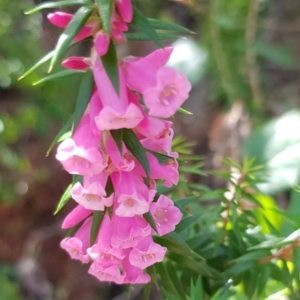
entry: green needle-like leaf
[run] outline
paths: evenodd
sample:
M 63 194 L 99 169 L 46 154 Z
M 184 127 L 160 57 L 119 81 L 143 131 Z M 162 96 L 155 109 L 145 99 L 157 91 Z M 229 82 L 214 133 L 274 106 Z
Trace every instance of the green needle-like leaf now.
M 52 74 L 37 81 L 33 83 L 34 86 L 39 84 L 54 80 L 60 78 L 66 77 L 77 74 L 81 74 L 85 71 L 73 70 L 65 70 Z
M 107 34 L 110 34 L 111 20 L 112 13 L 113 7 L 113 0 L 96 0 L 96 4 L 98 7 L 102 22 L 103 27 Z
M 111 42 L 109 46 L 108 52 L 103 56 L 101 58 L 104 68 L 109 78 L 117 93 L 118 95 L 120 90 L 119 85 L 119 78 L 118 61 L 115 47 L 113 43 Z
M 123 130 L 121 129 L 117 130 L 110 130 L 110 132 L 118 148 L 121 155 L 123 154 L 122 148 L 123 140 Z
M 93 216 L 91 229 L 90 236 L 90 246 L 92 246 L 93 245 L 95 241 L 100 227 L 105 215 L 105 212 L 101 211 L 94 211 Z
M 125 144 L 128 149 L 136 158 L 141 164 L 145 171 L 147 178 L 150 179 L 150 168 L 148 159 L 146 155 L 146 152 L 142 145 L 134 133 L 131 129 L 123 129 L 123 139 Z
M 138 41 L 149 41 L 154 39 L 147 34 L 143 32 L 131 32 L 129 33 L 125 33 L 127 40 Z M 181 39 L 179 38 L 185 39 L 185 38 L 179 35 L 164 33 L 156 32 L 156 35 L 159 40 L 174 40 Z
M 66 204 L 70 199 L 71 197 L 71 191 L 73 184 L 70 184 L 65 191 L 60 200 L 54 213 L 55 216 Z
M 79 88 L 79 92 L 77 98 L 75 110 L 74 115 L 74 124 L 73 131 L 75 131 L 86 109 L 90 99 L 93 89 L 94 86 L 93 75 L 91 71 L 87 71 L 84 75 L 81 83 Z
M 153 217 L 150 212 L 148 212 L 143 215 L 145 219 L 151 227 L 155 232 L 159 232 L 157 230 L 156 224 L 153 218 Z
M 156 152 L 149 149 L 146 149 L 145 147 L 145 151 L 151 154 L 157 158 L 157 159 L 160 164 L 165 164 L 170 160 L 174 160 L 174 158 L 170 156 Z
M 42 3 L 27 11 L 23 13 L 26 14 L 32 14 L 39 11 L 44 9 L 51 8 L 61 7 L 75 5 L 88 5 L 93 3 L 89 0 L 66 0 L 64 1 L 59 1 Z
M 132 24 L 141 31 L 152 40 L 159 46 L 162 47 L 161 41 L 160 40 L 154 28 L 148 20 L 138 9 L 134 8 L 134 12 L 133 17 Z
M 49 73 L 51 71 L 61 55 L 66 51 L 74 38 L 86 22 L 94 9 L 91 7 L 80 7 L 74 15 L 72 19 L 65 30 L 64 31 L 60 36 L 56 45 L 49 69 Z
M 170 31 L 186 33 L 192 34 L 195 33 L 186 28 L 179 25 L 162 20 L 150 18 L 146 18 L 149 22 L 153 27 L 153 28 L 161 30 L 166 30 Z
M 71 137 L 72 133 L 72 131 L 69 131 L 73 123 L 74 118 L 73 115 L 71 115 L 68 120 L 56 136 L 50 146 L 48 150 L 47 151 L 46 156 L 48 156 L 56 144 L 57 143 L 61 141 L 62 141 L 68 137 Z

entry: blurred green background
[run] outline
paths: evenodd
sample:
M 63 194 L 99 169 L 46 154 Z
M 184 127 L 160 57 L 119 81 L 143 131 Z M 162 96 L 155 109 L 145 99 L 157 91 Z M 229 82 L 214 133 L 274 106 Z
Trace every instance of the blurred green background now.
M 196 33 L 174 42 L 174 52 L 169 63 L 186 74 L 193 84 L 193 90 L 185 106 L 194 116 L 178 115 L 175 120 L 176 131 L 195 144 L 193 152 L 204 157 L 204 170 L 220 170 L 224 167 L 221 162 L 224 156 L 240 162 L 243 157 L 256 157 L 256 164 L 262 164 L 265 182 L 258 185 L 261 191 L 273 197 L 280 207 L 297 214 L 299 195 L 293 192 L 294 201 L 290 200 L 292 189 L 300 183 L 299 165 L 300 157 L 300 2 L 296 0 L 199 0 L 183 1 L 135 0 L 136 5 L 149 17 L 157 17 L 183 25 Z M 0 299 L 46 299 L 52 293 L 56 299 L 110 299 L 119 292 L 116 288 L 103 290 L 102 286 L 88 276 L 80 265 L 70 261 L 58 246 L 62 234 L 59 228 L 60 222 L 72 204 L 68 204 L 61 215 L 53 217 L 53 212 L 60 196 L 70 180 L 55 160 L 53 152 L 48 158 L 45 154 L 53 138 L 72 111 L 78 89 L 80 74 L 36 86 L 31 84 L 46 75 L 47 65 L 19 82 L 18 77 L 54 47 L 60 31 L 46 21 L 46 15 L 51 9 L 27 17 L 22 12 L 40 2 L 28 0 L 0 0 L 0 217 L 2 225 L 0 229 Z M 133 42 L 118 48 L 121 57 L 128 54 L 143 55 L 155 49 L 155 44 L 148 42 Z M 212 176 L 201 177 L 195 174 L 188 179 L 213 189 L 224 187 L 224 181 Z M 69 53 L 88 54 L 89 42 L 79 45 Z M 19 280 L 25 274 L 28 281 Z

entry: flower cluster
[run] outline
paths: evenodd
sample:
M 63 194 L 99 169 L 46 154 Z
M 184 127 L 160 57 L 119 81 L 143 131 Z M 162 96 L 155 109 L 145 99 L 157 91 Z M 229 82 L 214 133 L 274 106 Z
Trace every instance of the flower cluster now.
M 99 29 L 96 21 L 92 20 L 87 22 L 74 40 L 78 41 L 88 36 L 93 36 L 94 47 L 90 58 L 70 57 L 61 64 L 67 68 L 84 70 L 92 69 L 95 85 L 88 107 L 72 137 L 65 140 L 58 146 L 56 158 L 61 162 L 66 172 L 83 176 L 83 183 L 78 182 L 72 187 L 71 196 L 78 204 L 72 212 L 65 218 L 62 227 L 69 228 L 81 224 L 74 236 L 63 239 L 61 245 L 71 257 L 85 263 L 92 262 L 88 272 L 102 281 L 111 281 L 118 284 L 129 283 L 148 283 L 151 277 L 143 271 L 152 264 L 163 261 L 167 249 L 154 242 L 152 236 L 154 234 L 164 235 L 174 230 L 182 215 L 171 199 L 163 195 L 155 199 L 157 180 L 168 187 L 178 183 L 177 153 L 171 151 L 173 132 L 171 122 L 164 119 L 173 115 L 187 98 L 191 87 L 184 75 L 171 68 L 165 66 L 172 52 L 170 47 L 158 50 L 145 57 L 127 57 L 119 61 L 118 66 L 119 88 L 118 92 L 112 83 L 100 58 L 106 54 L 112 41 L 123 41 L 122 32 L 126 30 L 132 16 L 130 0 L 116 1 L 116 6 L 112 19 L 112 31 L 109 35 Z M 113 133 L 119 130 L 130 131 L 144 148 L 150 167 L 150 177 L 144 167 L 122 139 L 117 143 Z M 94 243 L 90 244 L 90 235 L 92 224 L 92 214 L 96 211 L 103 211 L 104 216 Z M 65 28 L 72 18 L 72 15 L 59 12 L 49 15 L 50 22 Z M 157 234 L 144 218 L 144 214 L 151 214 L 157 229 Z M 164 162 L 160 161 L 156 154 L 162 155 L 166 158 Z

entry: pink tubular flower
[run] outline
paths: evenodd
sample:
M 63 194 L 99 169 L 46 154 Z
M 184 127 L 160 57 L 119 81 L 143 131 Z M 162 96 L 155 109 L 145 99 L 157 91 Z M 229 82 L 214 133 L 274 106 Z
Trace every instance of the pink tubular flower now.
M 65 13 L 66 12 L 61 12 L 57 12 L 51 13 L 47 15 L 48 20 L 54 25 L 62 28 L 66 28 L 72 19 L 73 18 L 73 14 Z M 74 39 L 75 42 L 78 42 L 92 35 L 92 33 L 95 29 L 97 27 L 97 23 L 95 22 L 88 22 L 79 32 Z
M 143 58 L 139 57 L 127 57 L 122 60 L 121 66 L 124 71 L 125 78 L 127 85 L 133 90 L 142 93 L 148 88 L 156 85 L 157 79 L 157 74 L 161 67 L 164 66 L 169 59 L 173 49 L 172 47 L 165 47 L 167 48 L 157 50 L 147 56 Z
M 117 265 L 113 265 L 109 267 L 103 267 L 97 263 L 95 261 L 90 267 L 88 271 L 88 273 L 96 277 L 98 280 L 103 281 L 114 282 L 117 284 L 122 284 L 124 281 L 125 275 L 121 274 L 119 267 Z
M 76 174 L 92 176 L 93 175 L 98 174 L 105 168 L 107 164 L 103 160 L 102 156 L 98 149 L 98 145 L 100 141 L 100 136 L 94 136 L 90 129 L 90 124 L 88 115 L 84 115 L 84 116 L 79 125 L 72 139 L 72 138 L 68 138 L 62 142 L 59 146 L 57 150 L 56 158 L 61 162 L 66 171 L 67 171 L 71 174 Z
M 96 84 L 97 88 L 103 107 L 100 112 L 98 116 L 95 117 L 95 121 L 99 130 L 108 130 L 124 128 L 133 128 L 137 126 L 143 118 L 143 115 L 139 108 L 133 103 L 129 103 L 128 99 L 127 90 L 123 74 L 121 69 L 119 67 L 120 88 L 119 95 L 118 95 L 109 78 L 106 72 L 100 59 L 97 56 L 93 58 L 93 71 Z
M 94 39 L 94 41 L 95 49 L 98 55 L 101 56 L 105 55 L 107 53 L 110 41 L 109 36 L 103 31 L 99 31 L 96 35 Z
M 188 97 L 188 94 L 191 88 L 191 85 L 184 75 L 172 68 L 166 67 L 162 67 L 157 74 L 157 84 L 154 86 L 147 89 L 143 92 L 144 100 L 145 104 L 149 110 L 149 115 L 153 116 L 166 118 L 170 117 L 175 114 L 178 109 Z
M 149 236 L 139 243 L 136 247 L 131 250 L 129 257 L 130 264 L 138 268 L 143 269 L 144 269 L 158 262 L 161 262 L 164 258 L 167 248 L 165 247 L 160 246 L 160 245 L 153 242 L 152 237 Z
M 76 225 L 86 218 L 87 217 L 94 211 L 90 210 L 89 210 L 80 205 L 77 205 L 67 216 L 64 220 L 62 224 L 62 228 L 65 229 L 70 228 Z
M 132 7 L 131 0 L 116 0 L 116 6 L 121 17 L 126 23 L 130 23 L 132 21 L 133 13 Z
M 66 250 L 73 259 L 76 259 L 81 261 L 84 263 L 88 263 L 90 259 L 89 256 L 86 251 L 89 245 L 89 239 L 91 227 L 92 218 L 90 216 L 79 229 L 76 233 L 74 237 L 68 237 L 62 240 L 60 244 L 62 248 Z
M 123 283 L 136 284 L 145 284 L 149 282 L 150 282 L 151 279 L 149 275 L 148 274 L 144 274 L 143 270 L 134 266 L 130 264 L 129 260 L 129 256 L 126 256 L 122 264 L 123 270 L 126 275 Z
M 182 217 L 182 214 L 178 208 L 174 206 L 174 205 L 173 201 L 166 196 L 162 195 L 158 198 L 157 202 L 152 202 L 150 206 L 150 211 L 153 217 L 156 224 L 159 235 L 161 236 L 173 231 L 174 231 L 175 227 L 180 221 Z
M 90 66 L 89 59 L 85 57 L 73 56 L 66 59 L 62 62 L 62 65 L 64 68 L 76 70 L 86 70 L 90 68 Z
M 133 177 L 132 173 L 128 172 L 121 172 L 117 173 L 113 173 L 111 176 L 113 184 L 115 188 L 116 196 L 116 202 L 119 204 L 115 212 L 118 216 L 127 217 L 131 217 L 135 215 L 141 215 L 149 211 L 149 202 L 148 204 L 149 196 L 149 192 L 147 188 L 143 182 L 138 180 Z
M 146 237 L 150 235 L 152 230 L 150 226 L 143 217 L 139 216 L 129 217 L 119 217 L 115 214 L 113 217 L 114 232 L 111 238 L 111 245 L 115 248 L 126 249 L 134 247 L 141 241 Z

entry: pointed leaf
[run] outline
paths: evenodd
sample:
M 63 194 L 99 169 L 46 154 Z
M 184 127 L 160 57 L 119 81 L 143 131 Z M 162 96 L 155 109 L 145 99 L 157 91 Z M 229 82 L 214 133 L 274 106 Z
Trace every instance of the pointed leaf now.
M 51 71 L 61 55 L 66 51 L 72 42 L 72 41 L 77 34 L 86 22 L 94 9 L 91 7 L 82 7 L 78 9 L 78 10 L 74 15 L 72 19 L 64 31 L 60 36 L 56 45 L 55 51 L 50 64 L 49 71 L 50 73 Z
M 121 129 L 117 130 L 110 130 L 110 132 L 118 148 L 121 155 L 123 154 L 123 148 L 122 150 L 123 140 L 123 130 Z
M 156 233 L 158 232 L 157 229 L 155 222 L 153 218 L 153 217 L 150 212 L 148 212 L 143 215 L 143 216 L 148 223 L 151 227 Z
M 200 214 L 199 214 L 192 216 L 188 216 L 182 219 L 180 223 L 176 226 L 176 232 L 179 233 L 186 229 L 191 225 L 199 218 Z
M 111 19 L 113 7 L 113 1 L 111 0 L 96 0 L 96 4 L 98 7 L 101 18 L 102 23 L 103 27 L 107 34 L 110 34 L 111 23 Z
M 145 150 L 140 142 L 132 130 L 124 128 L 123 131 L 123 137 L 125 145 L 132 154 L 141 164 L 145 171 L 147 178 L 150 179 L 150 168 L 148 158 L 147 158 Z
M 75 131 L 87 107 L 93 91 L 94 86 L 93 75 L 91 71 L 87 71 L 84 75 L 80 85 L 78 94 L 76 104 L 74 115 L 74 121 L 73 132 Z
M 70 199 L 71 197 L 71 191 L 73 184 L 70 184 L 65 191 L 62 196 L 58 204 L 54 213 L 55 216 L 66 204 Z
M 119 93 L 120 87 L 119 78 L 118 61 L 115 47 L 113 43 L 111 42 L 109 46 L 109 48 L 107 52 L 104 56 L 101 57 L 102 63 L 107 74 L 109 78 L 117 93 L 118 95 Z
M 91 4 L 93 3 L 89 0 L 67 0 L 63 1 L 57 1 L 42 3 L 29 10 L 23 13 L 26 14 L 31 14 L 39 11 L 44 9 L 51 8 L 61 7 L 73 5 L 86 5 Z
M 148 18 L 147 19 L 149 22 L 155 29 L 172 31 L 192 34 L 193 32 L 186 28 L 179 25 L 162 20 L 158 19 Z
M 93 216 L 91 229 L 90 236 L 90 245 L 91 247 L 94 243 L 98 234 L 99 230 L 100 227 L 105 215 L 105 212 L 101 211 L 94 211 Z
M 161 280 L 161 286 L 166 290 L 174 295 L 179 299 L 181 298 L 172 281 L 166 268 L 163 263 L 156 263 L 155 266 L 156 274 L 157 272 L 160 276 Z
M 43 83 L 60 78 L 66 77 L 77 74 L 81 74 L 85 71 L 73 70 L 64 70 L 59 72 L 58 72 L 45 77 L 33 83 L 32 85 L 37 85 Z
M 145 147 L 145 151 L 151 154 L 156 157 L 159 163 L 162 164 L 166 164 L 170 159 L 173 160 L 174 160 L 174 158 L 170 156 L 156 152 L 149 149 L 146 149 Z
M 194 285 L 193 279 L 191 279 L 191 299 L 195 299 L 200 300 L 204 299 L 204 291 L 203 289 L 201 277 L 200 278 L 199 276 Z
M 56 136 L 50 146 L 48 150 L 47 151 L 46 156 L 48 156 L 56 144 L 57 143 L 61 141 L 62 141 L 68 137 L 71 137 L 72 133 L 72 132 L 68 130 L 71 128 L 73 121 L 73 115 L 71 115 L 68 120 L 64 125 L 57 135 Z
M 43 57 L 32 67 L 17 79 L 20 80 L 24 78 L 29 75 L 42 65 L 48 61 L 52 58 L 54 54 L 54 50 L 53 50 Z
M 138 41 L 149 41 L 154 39 L 149 36 L 149 35 L 143 32 L 128 32 L 130 33 L 125 33 L 125 36 L 127 40 Z M 159 40 L 176 40 L 180 38 L 186 39 L 185 38 L 179 35 L 172 34 L 166 33 L 156 32 L 154 31 L 156 35 Z
M 193 113 L 189 111 L 184 109 L 181 107 L 179 107 L 177 111 L 177 112 L 189 115 L 193 115 Z
M 150 278 L 151 276 L 151 281 L 159 291 L 159 286 L 156 273 L 154 267 L 154 265 L 152 265 L 146 269 L 146 273 L 149 274 Z
M 136 27 L 141 31 L 159 46 L 162 47 L 161 42 L 155 30 L 151 24 L 147 19 L 138 9 L 134 8 L 134 10 L 132 24 Z

